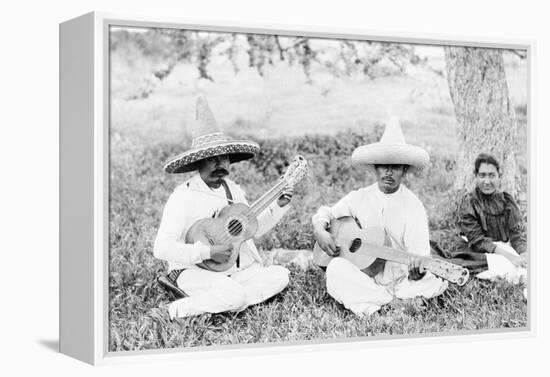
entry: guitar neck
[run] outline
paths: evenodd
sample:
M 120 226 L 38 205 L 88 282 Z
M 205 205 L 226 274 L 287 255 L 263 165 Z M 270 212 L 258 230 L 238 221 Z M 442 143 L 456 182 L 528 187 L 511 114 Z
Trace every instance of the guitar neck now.
M 249 210 L 246 215 L 251 218 L 255 218 L 269 206 L 274 200 L 278 199 L 287 184 L 285 180 L 281 180 L 274 186 L 251 205 Z
M 369 255 L 386 260 L 408 265 L 413 258 L 421 258 L 424 262 L 424 267 L 429 271 L 438 276 L 448 280 L 460 286 L 465 284 L 469 277 L 469 273 L 468 270 L 462 267 L 443 260 L 432 258 L 428 256 L 420 256 L 407 253 L 390 247 L 368 244 L 368 249 Z
M 267 192 L 252 204 L 249 211 L 246 214 L 249 219 L 257 218 L 259 214 L 263 212 L 273 201 L 279 198 L 281 194 L 288 185 L 294 186 L 297 182 L 303 178 L 307 172 L 307 162 L 301 155 L 297 155 L 289 166 L 284 176 Z
M 379 258 L 395 262 L 403 264 L 409 264 L 412 259 L 413 255 L 407 253 L 393 248 L 388 247 L 369 244 L 369 251 L 373 251 L 370 254 Z

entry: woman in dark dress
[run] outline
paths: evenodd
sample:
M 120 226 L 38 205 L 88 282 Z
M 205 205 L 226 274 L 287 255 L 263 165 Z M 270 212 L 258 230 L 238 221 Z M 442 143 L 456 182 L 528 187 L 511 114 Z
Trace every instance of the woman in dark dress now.
M 500 183 L 500 165 L 493 156 L 482 153 L 475 159 L 474 170 L 476 187 L 473 191 L 465 195 L 460 205 L 458 215 L 458 227 L 465 242 L 463 247 L 444 256 L 452 258 L 454 262 L 465 266 L 473 273 L 478 273 L 477 278 L 490 279 L 497 277 L 503 277 L 510 281 L 516 282 L 526 275 L 527 259 L 527 254 L 525 230 L 520 210 L 511 195 L 505 192 L 499 191 Z

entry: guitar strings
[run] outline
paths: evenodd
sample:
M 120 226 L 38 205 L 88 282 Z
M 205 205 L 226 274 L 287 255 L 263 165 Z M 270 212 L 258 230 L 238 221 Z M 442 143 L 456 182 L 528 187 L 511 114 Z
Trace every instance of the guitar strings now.
M 281 193 L 286 187 L 286 182 L 282 182 L 285 184 L 280 188 L 275 190 L 279 184 L 273 187 L 270 191 L 275 191 L 269 196 L 269 200 L 264 200 L 268 198 L 268 195 L 265 195 L 252 205 L 250 209 L 247 211 L 242 223 L 236 222 L 229 226 L 228 233 L 223 230 L 218 233 L 216 238 L 219 238 L 221 243 L 228 243 L 231 239 L 231 234 L 235 231 L 240 227 L 245 228 L 250 222 L 252 220 L 258 216 L 254 214 L 256 212 L 261 213 L 273 199 Z M 260 205 L 256 204 L 261 201 L 264 201 Z M 266 194 L 270 194 L 269 190 Z M 253 208 L 258 205 L 258 208 Z
M 235 222 L 229 226 L 228 231 L 222 230 L 217 234 L 215 238 L 220 238 L 221 244 L 231 242 L 231 234 L 239 228 L 239 227 L 244 228 L 249 224 L 252 219 L 257 217 L 262 211 L 266 209 L 269 204 L 288 186 L 287 176 L 294 175 L 299 166 L 300 168 L 301 162 L 290 164 L 285 175 L 276 185 L 269 190 L 253 204 L 245 214 L 243 223 Z M 305 176 L 305 169 L 300 173 Z M 299 174 L 298 178 L 294 177 L 295 181 L 300 179 Z
M 239 227 L 243 227 L 247 226 L 252 219 L 256 217 L 254 214 L 256 209 L 254 208 L 258 205 L 258 212 L 260 209 L 263 211 L 262 207 L 265 207 L 267 203 L 272 201 L 273 198 L 277 195 L 279 190 L 275 190 L 276 186 L 271 189 L 262 197 L 256 201 L 246 213 L 244 219 L 243 224 L 236 222 L 228 228 L 230 235 L 234 231 Z M 225 235 L 224 240 L 228 241 L 231 239 L 227 235 L 227 233 L 222 231 L 222 234 L 217 235 L 221 236 Z M 275 191 L 270 196 L 270 191 Z
M 247 212 L 244 218 L 244 226 L 248 225 L 251 220 L 258 217 L 256 216 L 268 207 L 267 206 L 288 186 L 288 183 L 283 179 L 273 187 L 255 202 L 250 208 Z M 235 223 L 228 228 L 229 234 L 223 230 L 218 234 L 221 242 L 229 242 L 231 238 L 230 234 L 239 227 L 242 225 L 239 223 Z
M 219 238 L 221 243 L 228 243 L 231 239 L 231 234 L 235 231 L 240 227 L 244 228 L 249 224 L 252 219 L 258 217 L 255 214 L 256 210 L 259 213 L 265 209 L 270 202 L 286 188 L 287 184 L 284 180 L 282 180 L 278 183 L 255 202 L 246 213 L 243 220 L 243 224 L 239 222 L 236 222 L 229 226 L 228 231 L 222 230 L 216 234 L 215 238 L 218 239 Z M 258 205 L 258 208 L 253 208 Z M 270 198 L 267 200 L 265 199 Z

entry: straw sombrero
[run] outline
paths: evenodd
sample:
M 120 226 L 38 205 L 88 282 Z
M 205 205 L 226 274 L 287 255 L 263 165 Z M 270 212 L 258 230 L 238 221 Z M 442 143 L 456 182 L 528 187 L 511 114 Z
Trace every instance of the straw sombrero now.
M 259 152 L 259 145 L 253 141 L 234 140 L 225 135 L 217 123 L 204 97 L 200 96 L 197 98 L 195 120 L 192 126 L 191 133 L 193 137 L 191 148 L 189 150 L 169 159 L 164 166 L 164 170 L 168 173 L 183 173 L 192 171 L 196 169 L 196 162 L 211 157 L 221 155 L 229 155 L 230 162 L 233 163 L 251 158 Z
M 398 120 L 393 117 L 387 124 L 383 135 L 380 142 L 357 147 L 352 154 L 352 163 L 359 164 L 373 165 L 378 164 L 400 164 L 409 165 L 418 171 L 428 166 L 429 162 L 429 154 L 422 148 L 406 143 Z

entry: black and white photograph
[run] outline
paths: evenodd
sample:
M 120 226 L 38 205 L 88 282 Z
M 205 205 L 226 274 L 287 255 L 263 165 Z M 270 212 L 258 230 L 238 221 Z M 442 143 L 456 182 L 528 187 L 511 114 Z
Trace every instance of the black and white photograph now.
M 281 345 L 522 331 L 530 329 L 529 148 L 529 55 L 527 50 L 457 44 L 416 43 L 392 40 L 303 35 L 112 25 L 108 31 L 109 112 L 108 297 L 108 352 L 116 352 L 260 344 Z
M 24 375 L 167 377 L 416 376 L 538 376 L 544 368 L 550 343 L 550 280 L 546 233 L 550 116 L 550 27 L 543 1 L 385 1 L 205 0 L 200 1 L 94 0 L 44 2 L 26 0 L 3 3 L 2 42 L 2 163 L 3 257 L 1 322 L 3 329 L 1 376 Z

